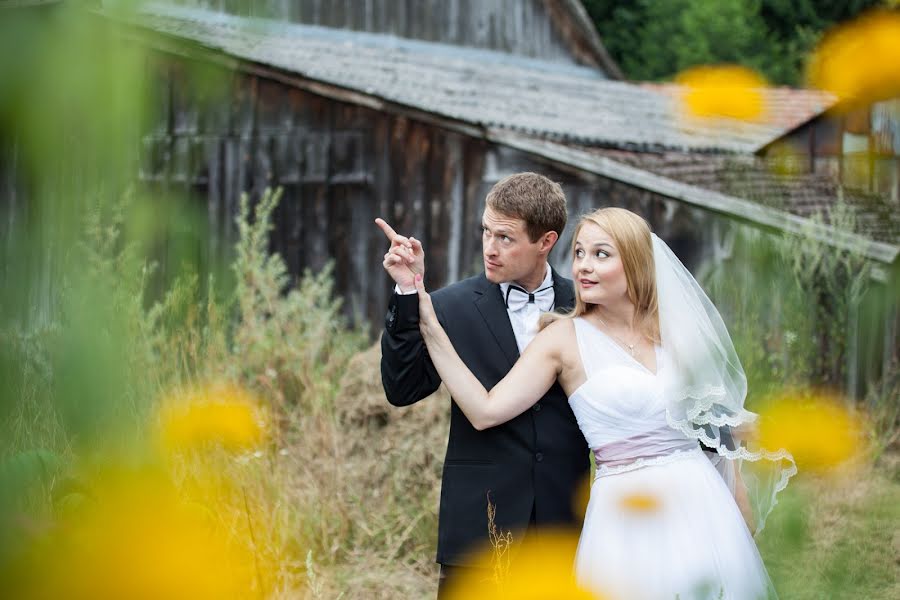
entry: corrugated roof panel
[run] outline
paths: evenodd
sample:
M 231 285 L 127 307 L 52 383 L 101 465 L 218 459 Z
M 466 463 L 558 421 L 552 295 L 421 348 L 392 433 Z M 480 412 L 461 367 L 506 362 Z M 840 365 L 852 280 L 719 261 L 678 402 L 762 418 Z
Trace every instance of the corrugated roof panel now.
M 676 117 L 677 99 L 646 86 L 605 79 L 594 70 L 514 57 L 500 53 L 419 42 L 400 41 L 396 38 L 246 18 L 162 4 L 146 5 L 141 23 L 155 30 L 187 39 L 242 59 L 265 64 L 310 78 L 465 122 L 498 127 L 597 146 L 698 151 L 752 152 L 782 135 L 788 127 L 784 122 L 752 123 L 727 122 L 689 124 Z

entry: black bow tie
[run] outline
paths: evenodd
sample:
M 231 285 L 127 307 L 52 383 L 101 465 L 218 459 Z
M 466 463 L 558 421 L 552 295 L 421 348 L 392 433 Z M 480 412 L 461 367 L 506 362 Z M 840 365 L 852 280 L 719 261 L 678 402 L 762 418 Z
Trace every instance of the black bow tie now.
M 514 312 L 522 309 L 528 304 L 536 304 L 539 309 L 544 312 L 548 312 L 553 309 L 554 295 L 553 286 L 551 285 L 537 290 L 533 292 L 528 292 L 523 288 L 519 286 L 511 284 L 507 290 L 505 302 L 507 308 Z

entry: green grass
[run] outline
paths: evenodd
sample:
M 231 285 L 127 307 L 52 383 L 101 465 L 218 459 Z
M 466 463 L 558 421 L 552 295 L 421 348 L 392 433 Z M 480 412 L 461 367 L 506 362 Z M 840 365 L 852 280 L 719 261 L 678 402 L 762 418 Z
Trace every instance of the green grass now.
M 894 449 L 882 455 L 876 465 L 849 470 L 831 477 L 798 477 L 785 493 L 785 498 L 775 510 L 767 527 L 758 540 L 761 552 L 781 598 L 791 600 L 859 599 L 886 600 L 900 597 L 900 452 Z

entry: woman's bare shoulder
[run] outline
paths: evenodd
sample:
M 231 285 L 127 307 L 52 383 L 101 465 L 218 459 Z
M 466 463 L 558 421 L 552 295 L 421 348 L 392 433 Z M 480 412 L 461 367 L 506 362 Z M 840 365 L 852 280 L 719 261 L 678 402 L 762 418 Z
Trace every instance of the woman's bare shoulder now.
M 541 331 L 541 335 L 546 334 L 548 350 L 554 357 L 558 365 L 559 380 L 567 394 L 578 387 L 585 379 L 577 343 L 575 322 L 573 318 L 562 318 L 554 321 L 548 325 Z
M 546 343 L 558 349 L 563 350 L 571 347 L 575 339 L 575 331 L 574 320 L 571 318 L 559 318 L 544 327 L 537 336 L 544 339 Z

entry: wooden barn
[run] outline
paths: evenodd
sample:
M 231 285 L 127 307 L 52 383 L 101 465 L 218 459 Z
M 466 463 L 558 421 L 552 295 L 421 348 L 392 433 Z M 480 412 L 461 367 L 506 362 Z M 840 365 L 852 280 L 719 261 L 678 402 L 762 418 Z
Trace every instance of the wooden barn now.
M 150 3 L 124 24 L 127 36 L 152 50 L 147 72 L 151 89 L 158 90 L 158 119 L 142 134 L 140 180 L 184 191 L 204 204 L 214 235 L 208 252 L 224 255 L 233 241 L 236 204 L 242 191 L 257 197 L 267 186 L 284 188 L 273 244 L 295 274 L 336 261 L 336 284 L 351 316 L 379 326 L 391 288 L 379 264 L 386 244 L 372 220 L 381 215 L 403 232 L 423 239 L 428 255 L 428 287 L 442 286 L 480 270 L 480 218 L 486 191 L 504 175 L 523 170 L 539 171 L 564 185 L 573 218 L 601 205 L 621 206 L 640 212 L 690 267 L 729 259 L 729 240 L 740 227 L 769 232 L 809 232 L 839 249 L 860 248 L 873 266 L 874 285 L 897 290 L 900 221 L 897 216 L 897 195 L 854 190 L 840 184 L 841 170 L 825 173 L 814 164 L 779 177 L 766 166 L 767 154 L 785 140 L 799 139 L 826 121 L 832 100 L 822 93 L 774 89 L 767 97 L 769 118 L 763 123 L 696 123 L 679 118 L 677 88 L 625 82 L 578 0 L 345 0 L 269 0 L 265 2 L 185 1 Z M 868 364 L 862 379 L 875 379 L 897 359 L 897 299 L 886 312 L 890 317 L 866 335 L 875 366 Z M 828 210 L 840 200 L 859 214 L 863 229 L 846 231 L 828 225 Z M 228 82 L 226 96 L 212 96 L 192 75 L 197 64 Z M 566 235 L 551 256 L 555 267 L 568 269 Z M 826 216 L 822 224 L 809 219 L 818 212 Z M 851 357 L 850 371 L 856 372 L 860 358 Z

